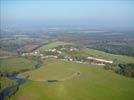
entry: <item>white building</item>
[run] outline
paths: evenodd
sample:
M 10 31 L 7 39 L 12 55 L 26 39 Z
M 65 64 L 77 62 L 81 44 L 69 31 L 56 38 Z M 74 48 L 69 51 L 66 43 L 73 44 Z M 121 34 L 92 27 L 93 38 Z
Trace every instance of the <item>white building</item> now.
M 108 63 L 112 64 L 114 62 L 112 61 L 106 60 L 93 57 L 88 57 L 86 58 L 90 60 L 94 60 L 104 63 Z

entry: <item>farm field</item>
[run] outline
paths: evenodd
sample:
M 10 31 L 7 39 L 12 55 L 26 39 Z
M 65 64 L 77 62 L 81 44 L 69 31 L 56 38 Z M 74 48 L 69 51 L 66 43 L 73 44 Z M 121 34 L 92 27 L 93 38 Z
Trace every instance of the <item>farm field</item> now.
M 28 80 L 19 90 L 14 97 L 13 95 L 11 99 L 12 100 L 24 100 L 25 98 L 31 100 L 42 100 L 46 99 L 47 100 L 130 100 L 134 99 L 134 80 L 131 78 L 124 77 L 124 76 L 113 73 L 114 72 L 104 70 L 103 67 L 92 65 L 77 64 L 72 62 L 63 61 L 56 59 L 47 59 L 44 64 L 42 68 L 32 71 L 26 72 L 18 76 L 23 77 L 29 75 L 29 79 Z M 52 83 L 46 82 L 49 80 L 58 80 L 58 82 Z M 78 73 L 76 74 L 73 73 Z
M 70 45 L 72 43 L 68 43 L 60 41 L 55 41 L 57 42 L 53 42 L 43 46 L 37 49 L 38 50 L 41 52 L 46 51 L 44 50 L 50 49 L 61 45 L 65 46 L 63 45 Z
M 102 51 L 91 49 L 85 49 L 84 51 L 86 55 L 95 56 L 93 57 L 101 58 L 109 60 L 111 60 L 115 61 L 119 63 L 133 63 L 134 61 L 134 57 L 126 56 L 122 55 L 118 55 L 107 53 Z
M 20 57 L 9 57 L 11 58 L 1 59 L 0 60 L 0 70 L 3 72 L 15 72 L 16 70 L 16 72 L 21 70 L 34 68 L 34 67 L 36 63 L 37 62 L 33 60 Z

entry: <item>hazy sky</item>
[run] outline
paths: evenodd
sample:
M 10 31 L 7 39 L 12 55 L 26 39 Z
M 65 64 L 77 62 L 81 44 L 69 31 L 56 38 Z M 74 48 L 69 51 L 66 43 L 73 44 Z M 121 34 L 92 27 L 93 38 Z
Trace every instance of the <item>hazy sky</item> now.
M 24 24 L 28 23 L 29 25 L 32 24 L 51 25 L 94 25 L 92 26 L 98 25 L 102 26 L 127 27 L 131 27 L 131 29 L 134 25 L 134 0 L 0 0 L 1 2 L 1 12 L 0 17 L 1 23 L 12 24 L 16 24 L 16 23 L 20 24 Z

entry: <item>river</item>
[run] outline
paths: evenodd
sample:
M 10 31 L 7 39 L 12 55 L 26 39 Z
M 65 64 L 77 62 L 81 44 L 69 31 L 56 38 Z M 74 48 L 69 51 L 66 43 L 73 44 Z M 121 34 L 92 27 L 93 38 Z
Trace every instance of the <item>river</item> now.
M 17 81 L 17 84 L 15 85 L 13 85 L 4 89 L 0 94 L 0 100 L 4 100 L 6 98 L 4 97 L 9 97 L 16 93 L 18 90 L 20 85 L 24 84 L 26 81 L 25 79 L 18 78 L 17 75 L 13 75 L 9 77 L 9 79 Z
M 17 77 L 17 74 L 14 74 L 9 77 L 8 78 L 12 80 L 17 81 L 17 84 L 15 85 L 10 86 L 6 88 L 1 92 L 0 93 L 0 100 L 5 100 L 6 97 L 10 97 L 9 98 L 13 95 L 18 91 L 20 86 L 24 84 L 26 81 L 27 80 Z M 35 65 L 35 69 L 36 69 L 40 68 L 43 64 L 44 63 L 40 60 L 37 60 L 37 64 Z

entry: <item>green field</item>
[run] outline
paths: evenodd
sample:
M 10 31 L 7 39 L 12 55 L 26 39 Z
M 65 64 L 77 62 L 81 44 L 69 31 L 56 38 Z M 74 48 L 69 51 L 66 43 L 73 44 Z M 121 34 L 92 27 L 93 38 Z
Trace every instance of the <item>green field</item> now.
M 53 42 L 43 46 L 37 49 L 38 50 L 41 52 L 42 52 L 48 49 L 60 46 L 61 45 L 70 45 L 71 43 L 62 42 L 60 41 L 55 41 L 57 42 Z
M 97 50 L 91 49 L 87 48 L 89 49 L 85 49 L 81 51 L 74 53 L 75 56 L 84 57 L 88 57 L 89 56 L 98 58 L 102 59 L 111 60 L 117 63 L 133 63 L 134 61 L 134 57 L 131 57 L 122 55 L 118 55 L 112 54 Z
M 5 72 L 10 72 L 19 71 L 25 69 L 29 69 L 34 68 L 36 61 L 33 60 L 20 57 L 10 57 L 12 58 L 0 59 L 0 71 Z
M 121 55 L 117 55 L 108 53 L 105 52 L 92 49 L 86 49 L 83 51 L 87 54 L 86 55 L 94 56 L 93 57 L 101 58 L 109 60 L 111 60 L 115 61 L 119 63 L 133 63 L 134 61 L 134 57 L 125 56 Z
M 125 77 L 103 69 L 103 67 L 92 65 L 88 65 L 78 64 L 71 62 L 63 61 L 55 59 L 50 59 L 46 60 L 43 67 L 39 69 L 32 71 L 26 72 L 22 74 L 18 75 L 22 77 L 29 75 L 29 79 L 19 90 L 14 97 L 13 95 L 11 99 L 12 100 L 62 100 L 133 100 L 134 98 L 134 80 L 130 78 Z M 48 83 L 47 80 L 53 80 L 51 79 L 59 80 L 59 82 L 55 83 Z M 79 72 L 79 75 L 75 74 L 75 73 Z

